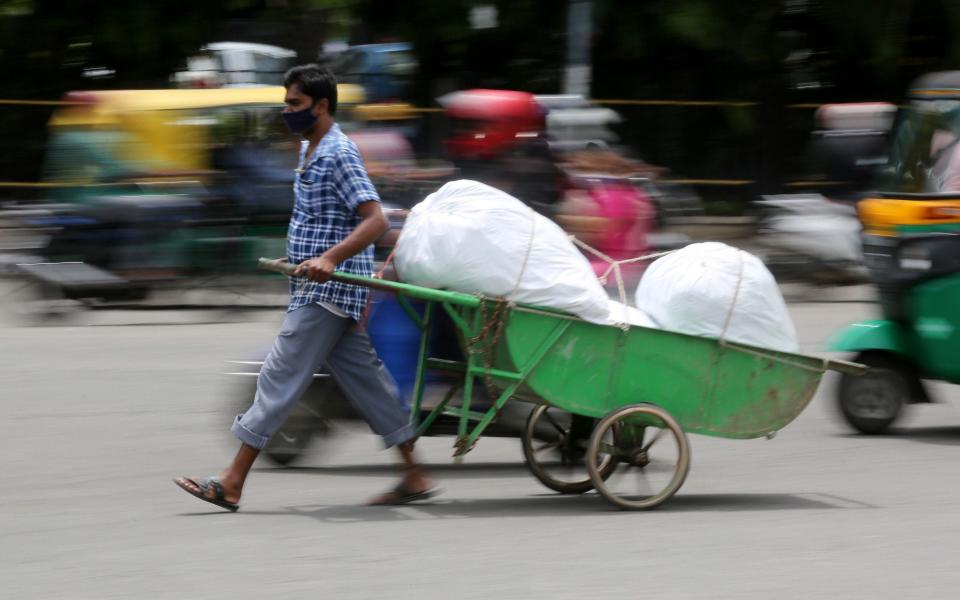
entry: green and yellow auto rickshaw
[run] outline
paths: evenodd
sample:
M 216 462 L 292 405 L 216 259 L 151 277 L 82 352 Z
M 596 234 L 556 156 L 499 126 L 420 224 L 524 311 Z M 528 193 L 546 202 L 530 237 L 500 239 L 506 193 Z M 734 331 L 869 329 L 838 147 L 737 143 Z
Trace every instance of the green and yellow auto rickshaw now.
M 930 74 L 918 80 L 909 92 L 907 105 L 901 109 L 894 130 L 889 161 L 884 173 L 884 192 L 872 194 L 859 203 L 858 210 L 864 228 L 863 251 L 866 264 L 879 291 L 881 318 L 849 325 L 831 340 L 831 350 L 856 353 L 855 361 L 872 367 L 864 377 L 842 376 L 837 389 L 837 400 L 844 418 L 861 433 L 882 433 L 898 418 L 905 404 L 931 402 L 924 379 L 960 383 L 960 196 L 960 71 Z
M 256 255 L 283 255 L 292 197 L 291 191 L 299 141 L 286 130 L 280 117 L 285 90 L 282 86 L 203 89 L 118 90 L 71 93 L 50 120 L 45 177 L 50 203 L 29 223 L 49 235 L 39 263 L 20 266 L 22 272 L 39 285 L 44 299 L 86 304 L 138 300 L 160 287 L 233 285 L 239 276 L 256 276 L 249 266 Z M 347 124 L 354 120 L 353 111 L 362 101 L 362 93 L 357 86 L 341 85 L 339 118 Z

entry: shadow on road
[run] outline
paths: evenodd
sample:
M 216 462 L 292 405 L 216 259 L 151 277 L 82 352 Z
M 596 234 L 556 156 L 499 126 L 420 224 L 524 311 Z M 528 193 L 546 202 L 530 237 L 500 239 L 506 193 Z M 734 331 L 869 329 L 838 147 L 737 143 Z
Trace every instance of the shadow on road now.
M 447 463 L 423 464 L 431 473 L 442 474 L 442 479 L 471 479 L 481 476 L 487 475 L 499 477 L 531 477 L 530 472 L 522 461 L 513 461 L 509 462 L 480 462 L 460 464 Z M 293 474 L 331 476 L 329 475 L 362 477 L 379 476 L 386 476 L 391 477 L 397 474 L 397 466 L 380 463 L 379 465 L 341 465 L 317 467 L 304 467 L 270 468 L 256 469 L 260 471 L 287 472 Z
M 906 440 L 932 444 L 949 445 L 960 445 L 960 426 L 941 426 L 939 427 L 930 427 L 916 428 L 904 430 L 898 434 Z
M 939 426 L 937 427 L 917 427 L 892 429 L 889 433 L 869 436 L 870 439 L 887 439 L 893 441 L 917 442 L 930 444 L 954 446 L 960 445 L 960 426 Z M 840 437 L 855 439 L 868 437 L 861 434 L 849 433 Z
M 351 505 L 311 505 L 291 506 L 275 511 L 240 510 L 238 516 L 286 516 L 309 517 L 325 523 L 380 522 L 398 522 L 416 520 L 486 518 L 523 518 L 547 515 L 551 516 L 642 515 L 649 519 L 660 513 L 705 512 L 730 512 L 849 509 L 877 508 L 872 505 L 845 498 L 823 494 L 679 494 L 654 511 L 628 512 L 616 510 L 595 493 L 577 496 L 546 494 L 522 497 L 468 500 L 444 500 L 441 495 L 435 502 L 401 506 L 375 507 Z M 181 516 L 201 516 L 218 513 L 213 512 L 182 513 Z

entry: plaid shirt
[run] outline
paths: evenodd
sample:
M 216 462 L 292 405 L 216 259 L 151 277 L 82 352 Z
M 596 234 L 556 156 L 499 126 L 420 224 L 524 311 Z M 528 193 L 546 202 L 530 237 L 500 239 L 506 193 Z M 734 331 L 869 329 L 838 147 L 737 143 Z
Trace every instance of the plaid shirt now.
M 295 200 L 287 237 L 287 257 L 290 263 L 298 264 L 308 259 L 317 257 L 346 238 L 362 221 L 355 210 L 361 203 L 381 200 L 367 174 L 355 144 L 334 124 L 322 139 L 311 157 L 305 157 L 309 142 L 303 141 L 300 152 L 300 169 L 294 185 Z M 293 277 L 291 281 L 291 298 L 288 311 L 313 303 L 332 303 L 359 322 L 370 293 L 368 288 L 331 281 L 316 283 L 304 277 Z M 339 264 L 336 270 L 370 277 L 373 266 L 373 245 Z

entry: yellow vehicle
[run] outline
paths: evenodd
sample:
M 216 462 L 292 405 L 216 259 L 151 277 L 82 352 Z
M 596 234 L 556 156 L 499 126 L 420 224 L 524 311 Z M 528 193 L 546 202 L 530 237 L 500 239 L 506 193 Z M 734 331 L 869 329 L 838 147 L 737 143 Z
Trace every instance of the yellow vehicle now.
M 50 134 L 46 170 L 48 182 L 70 190 L 64 199 L 77 195 L 76 187 L 99 188 L 80 194 L 81 198 L 131 180 L 209 180 L 218 166 L 216 154 L 218 150 L 233 145 L 294 149 L 297 140 L 285 132 L 278 114 L 283 105 L 284 89 L 280 87 L 249 87 L 245 88 L 133 90 L 75 92 L 67 95 L 68 104 L 54 113 L 49 123 Z M 339 85 L 340 120 L 351 121 L 353 111 L 362 101 L 361 88 L 351 85 Z M 290 163 L 297 158 L 293 151 Z
M 34 219 L 32 224 L 50 232 L 43 263 L 24 267 L 25 271 L 57 295 L 86 302 L 140 299 L 158 285 L 178 282 L 196 285 L 197 281 L 250 272 L 250 263 L 257 255 L 284 255 L 286 228 L 292 204 L 292 184 L 299 140 L 288 133 L 280 115 L 284 96 L 283 87 L 93 91 L 68 94 L 68 103 L 51 115 L 45 176 L 51 203 L 49 212 Z M 349 127 L 354 109 L 363 101 L 360 88 L 348 84 L 338 87 L 339 104 L 338 117 Z
M 873 193 L 857 206 L 864 229 L 863 244 L 864 258 L 879 292 L 881 318 L 854 324 L 841 331 L 831 343 L 831 350 L 856 353 L 855 361 L 872 367 L 862 378 L 842 377 L 837 392 L 837 400 L 843 415 L 854 428 L 865 433 L 881 433 L 897 420 L 905 405 L 932 401 L 934 394 L 924 381 L 931 380 L 960 384 L 960 363 L 956 360 L 960 347 L 960 72 L 931 73 L 915 82 L 908 93 L 908 104 L 899 112 L 882 192 Z

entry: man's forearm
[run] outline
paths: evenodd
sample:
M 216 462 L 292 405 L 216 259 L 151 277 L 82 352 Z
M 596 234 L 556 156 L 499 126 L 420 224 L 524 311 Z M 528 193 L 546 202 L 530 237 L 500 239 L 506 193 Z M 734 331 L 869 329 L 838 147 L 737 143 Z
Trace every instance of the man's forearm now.
M 357 254 L 372 244 L 389 229 L 389 223 L 386 218 L 382 216 L 365 218 L 343 241 L 326 251 L 323 255 L 335 263 L 339 264 Z

